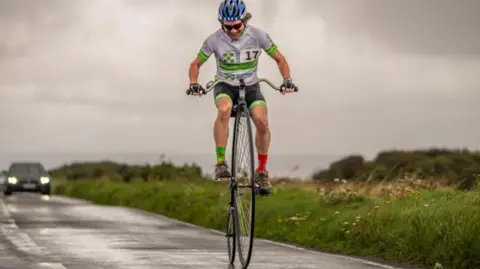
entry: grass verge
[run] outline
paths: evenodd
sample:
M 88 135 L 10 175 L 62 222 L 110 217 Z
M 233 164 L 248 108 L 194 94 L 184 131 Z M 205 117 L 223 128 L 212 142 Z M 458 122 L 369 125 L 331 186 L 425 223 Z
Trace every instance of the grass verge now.
M 296 186 L 275 188 L 271 197 L 257 197 L 256 237 L 301 245 L 324 251 L 353 255 L 374 257 L 424 268 L 432 268 L 438 263 L 446 269 L 459 269 L 480 268 L 480 196 L 477 191 L 461 192 L 450 189 L 427 190 L 391 199 L 370 197 L 353 192 L 339 192 L 321 193 Z M 197 180 L 184 180 L 153 182 L 116 183 L 108 181 L 86 181 L 64 182 L 55 184 L 54 193 L 89 200 L 99 204 L 116 205 L 138 208 L 202 226 L 223 231 L 225 226 L 226 206 L 229 198 L 227 185 Z

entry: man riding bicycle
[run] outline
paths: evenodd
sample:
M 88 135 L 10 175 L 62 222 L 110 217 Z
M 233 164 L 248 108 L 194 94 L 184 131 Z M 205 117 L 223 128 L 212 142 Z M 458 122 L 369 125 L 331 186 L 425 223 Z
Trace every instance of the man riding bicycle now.
M 239 79 L 243 78 L 246 84 L 256 81 L 257 75 L 257 65 L 262 49 L 277 62 L 280 73 L 284 79 L 281 86 L 282 94 L 293 91 L 295 86 L 292 82 L 288 63 L 275 44 L 266 32 L 247 23 L 252 16 L 246 9 L 245 1 L 239 0 L 223 0 L 220 4 L 218 12 L 218 19 L 222 27 L 206 38 L 196 58 L 190 65 L 189 73 L 190 85 L 189 89 L 196 95 L 201 95 L 205 91 L 198 81 L 200 67 L 214 54 L 217 62 L 217 68 L 216 79 L 228 79 L 234 84 L 239 84 Z M 258 84 L 246 88 L 246 101 L 256 128 L 255 143 L 258 156 L 258 166 L 256 170 L 256 176 L 260 195 L 266 195 L 270 194 L 271 185 L 266 167 L 270 140 L 270 133 L 268 122 L 266 101 Z M 217 117 L 214 124 L 214 138 L 216 145 L 217 162 L 215 171 L 217 180 L 230 177 L 229 169 L 225 159 L 225 149 L 227 144 L 229 131 L 229 121 L 233 104 L 238 97 L 238 92 L 235 87 L 224 84 L 217 84 L 214 89 L 214 96 L 217 109 Z

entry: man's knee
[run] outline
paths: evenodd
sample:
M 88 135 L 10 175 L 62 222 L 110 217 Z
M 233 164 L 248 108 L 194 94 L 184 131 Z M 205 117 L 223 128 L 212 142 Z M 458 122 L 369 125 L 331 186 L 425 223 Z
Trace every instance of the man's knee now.
M 252 118 L 256 127 L 257 131 L 261 134 L 264 134 L 268 132 L 269 128 L 267 110 L 265 102 L 261 100 L 252 103 L 250 107 Z
M 265 134 L 268 132 L 269 128 L 269 126 L 267 116 L 262 117 L 254 118 L 255 125 L 257 130 L 260 134 Z
M 232 105 L 231 99 L 227 96 L 220 96 L 220 94 L 216 100 L 217 112 L 218 112 L 217 117 L 217 118 L 223 122 L 228 122 L 230 118 L 231 113 Z

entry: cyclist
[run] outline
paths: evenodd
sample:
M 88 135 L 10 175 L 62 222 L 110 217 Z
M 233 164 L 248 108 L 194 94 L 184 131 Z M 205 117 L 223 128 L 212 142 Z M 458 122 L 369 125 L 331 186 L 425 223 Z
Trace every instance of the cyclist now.
M 257 77 L 257 68 L 258 60 L 262 50 L 264 51 L 276 61 L 283 79 L 281 87 L 281 94 L 292 92 L 295 87 L 290 76 L 289 66 L 285 58 L 272 40 L 267 32 L 248 24 L 252 16 L 247 10 L 245 2 L 241 0 L 224 0 L 219 4 L 218 17 L 221 28 L 206 38 L 194 61 L 190 65 L 189 74 L 190 84 L 189 89 L 196 95 L 202 96 L 204 89 L 198 82 L 200 68 L 214 53 L 217 63 L 216 79 L 228 79 L 234 84 L 238 84 L 241 77 L 246 83 L 254 82 Z M 256 127 L 255 142 L 258 158 L 258 166 L 256 170 L 256 178 L 260 195 L 270 195 L 271 185 L 266 167 L 270 140 L 270 133 L 268 122 L 266 101 L 258 84 L 246 88 L 246 94 L 245 98 L 254 123 Z M 229 132 L 229 121 L 233 104 L 238 96 L 237 88 L 224 84 L 217 84 L 214 90 L 214 98 L 217 109 L 217 117 L 214 124 L 214 139 L 216 144 L 217 162 L 215 171 L 217 180 L 230 177 L 229 169 L 225 159 L 225 149 L 227 144 Z

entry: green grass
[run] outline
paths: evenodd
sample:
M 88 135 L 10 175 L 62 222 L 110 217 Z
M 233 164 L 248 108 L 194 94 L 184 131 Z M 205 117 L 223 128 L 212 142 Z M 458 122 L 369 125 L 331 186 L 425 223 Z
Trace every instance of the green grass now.
M 363 256 L 375 257 L 430 269 L 438 262 L 446 269 L 480 268 L 480 196 L 478 192 L 460 192 L 452 190 L 441 190 L 429 191 L 395 200 L 385 200 L 357 195 L 334 196 L 330 194 L 322 196 L 313 191 L 309 191 L 298 188 L 275 188 L 273 196 L 267 197 L 257 197 L 256 236 L 282 242 L 294 243 L 324 251 Z M 227 204 L 229 199 L 229 193 L 226 185 L 196 180 L 179 180 L 145 183 L 137 182 L 128 184 L 105 181 L 81 181 L 56 184 L 54 193 L 90 200 L 96 203 L 134 207 L 161 214 L 184 221 L 210 228 L 224 230 Z

